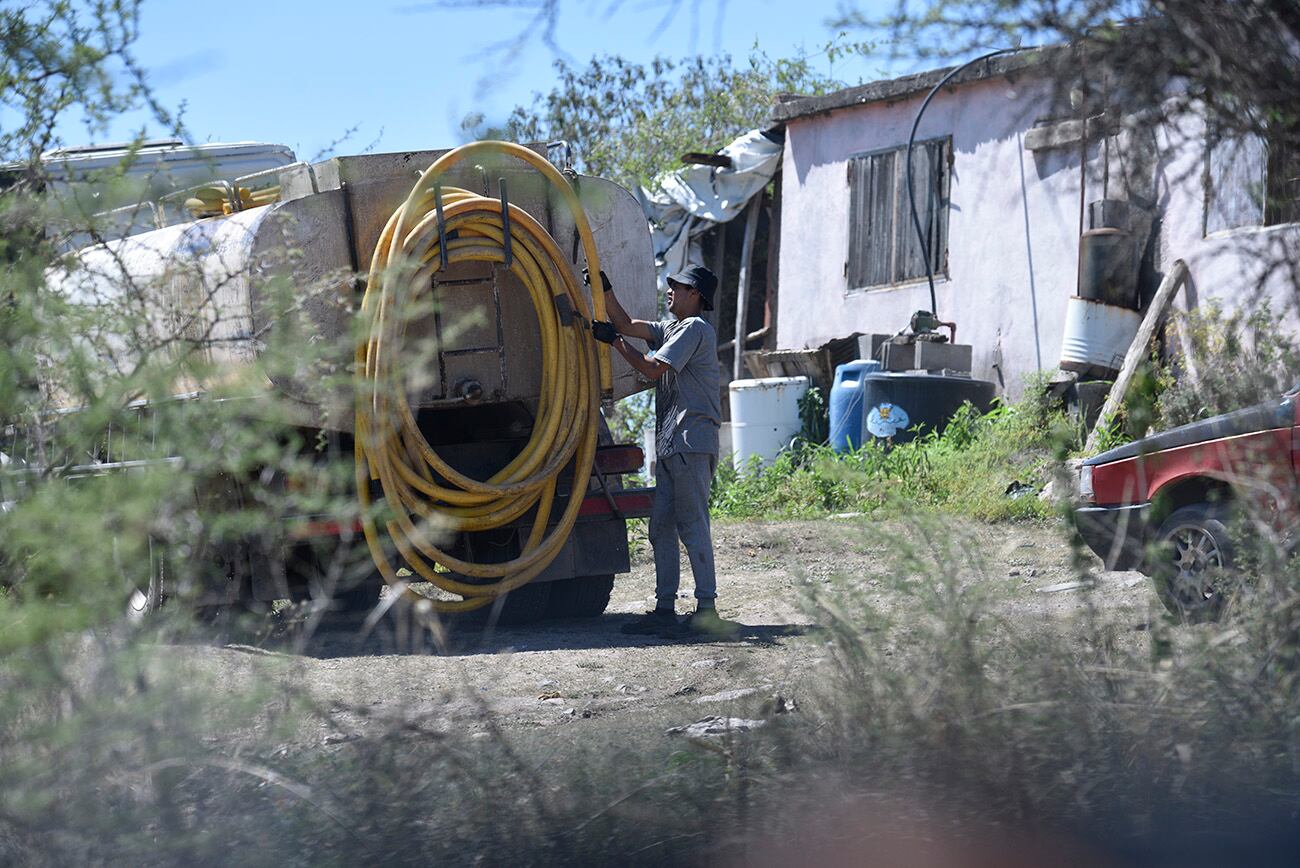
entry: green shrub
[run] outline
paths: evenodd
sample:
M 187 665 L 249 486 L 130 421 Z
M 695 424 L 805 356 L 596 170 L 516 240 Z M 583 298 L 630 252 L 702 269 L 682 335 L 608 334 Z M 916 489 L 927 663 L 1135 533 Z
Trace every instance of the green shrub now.
M 1171 342 L 1181 346 L 1183 352 L 1160 365 L 1154 375 L 1158 381 L 1159 395 L 1154 403 L 1157 428 L 1170 428 L 1277 398 L 1300 382 L 1300 346 L 1291 330 L 1282 328 L 1266 300 L 1252 309 L 1225 312 L 1216 300 L 1201 308 L 1177 314 L 1170 325 Z
M 726 462 L 715 478 L 712 497 L 713 514 L 733 518 L 766 517 L 808 517 L 831 513 L 921 508 L 991 520 L 1038 517 L 1049 515 L 1050 506 L 1032 496 L 1008 497 L 1007 490 L 1012 481 L 1032 486 L 1046 481 L 1047 471 L 1066 426 L 1062 417 L 1048 409 L 1032 386 L 1029 397 L 1014 405 L 999 405 L 982 416 L 970 403 L 959 409 L 942 433 L 926 431 L 909 443 L 890 445 L 873 440 L 849 452 L 837 453 L 827 446 L 804 444 L 783 452 L 767 467 L 756 460 L 739 472 Z
M 921 519 L 858 528 L 889 554 L 869 583 L 847 575 L 824 591 L 812 583 L 812 613 L 834 663 L 830 682 L 819 685 L 817 737 L 802 744 L 801 761 L 841 768 L 847 793 L 863 780 L 885 792 L 899 786 L 923 802 L 941 801 L 953 815 L 1041 830 L 1055 828 L 1131 854 L 1120 862 L 1163 862 L 1147 855 L 1178 850 L 1170 835 L 1190 834 L 1204 846 L 1224 846 L 1222 861 L 1254 861 L 1241 847 L 1262 846 L 1277 859 L 1287 834 L 1270 825 L 1300 810 L 1300 741 L 1297 737 L 1300 570 L 1273 549 L 1266 568 L 1220 624 L 1178 630 L 1156 615 L 1137 632 L 1102 615 L 1090 595 L 1107 593 L 1102 582 L 1087 590 L 1077 618 L 1000 616 L 994 595 L 997 579 L 983 557 L 980 531 L 953 522 Z M 1086 566 L 1077 577 L 1090 580 Z

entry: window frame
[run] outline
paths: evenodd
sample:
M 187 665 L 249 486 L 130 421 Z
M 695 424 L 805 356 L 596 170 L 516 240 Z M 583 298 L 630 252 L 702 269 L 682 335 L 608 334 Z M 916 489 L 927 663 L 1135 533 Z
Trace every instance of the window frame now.
M 1202 237 L 1215 237 L 1238 231 L 1255 231 L 1277 227 L 1300 225 L 1300 175 L 1289 180 L 1279 177 L 1289 166 L 1292 171 L 1300 171 L 1300 147 L 1283 157 L 1279 156 L 1279 139 L 1267 134 L 1247 133 L 1237 136 L 1225 135 L 1212 124 L 1207 124 L 1204 139 L 1202 173 Z M 1246 215 L 1239 204 L 1236 209 L 1224 210 L 1223 202 L 1234 203 L 1233 197 L 1249 201 L 1250 213 Z M 1223 182 L 1230 179 L 1244 185 L 1238 190 L 1223 187 Z M 1237 160 L 1244 160 L 1245 171 L 1234 170 Z M 1288 184 L 1296 193 L 1290 196 L 1285 195 Z M 1292 144 L 1291 139 L 1281 139 L 1285 144 Z
M 905 244 L 910 246 L 915 235 L 905 187 L 907 145 L 903 144 L 852 153 L 846 159 L 846 182 L 849 189 L 847 255 L 843 266 L 847 294 L 877 291 L 910 285 L 926 280 L 925 262 L 919 259 L 919 273 L 907 274 Z M 869 217 L 872 209 L 858 198 L 866 193 L 856 168 L 863 160 L 888 154 L 893 155 L 889 251 L 889 262 L 882 268 L 878 262 L 872 265 L 869 236 L 859 219 Z M 938 192 L 937 227 L 940 238 L 932 260 L 935 279 L 949 279 L 949 268 L 951 193 L 954 164 L 953 138 L 951 133 L 914 142 L 917 153 L 933 145 L 939 145 L 944 168 L 941 187 Z M 926 205 L 922 190 L 918 188 L 918 209 L 924 222 Z M 883 281 L 870 279 L 871 271 L 885 272 Z M 914 163 L 914 178 L 921 168 Z
M 1289 130 L 1265 137 L 1265 168 L 1263 214 L 1262 226 L 1267 227 L 1300 224 L 1300 140 L 1300 126 L 1295 130 Z M 1279 177 L 1285 174 L 1293 177 Z

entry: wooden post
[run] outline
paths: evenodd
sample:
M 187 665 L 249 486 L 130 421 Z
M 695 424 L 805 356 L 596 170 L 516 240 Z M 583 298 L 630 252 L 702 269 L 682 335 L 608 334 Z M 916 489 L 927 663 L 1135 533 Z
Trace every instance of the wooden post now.
M 747 313 L 752 252 L 759 213 L 765 193 L 761 190 L 750 202 L 747 209 L 738 277 L 733 364 L 733 379 L 741 379 L 743 368 L 742 360 L 747 338 Z
M 715 305 L 714 310 L 705 312 L 704 317 L 715 330 L 715 334 L 720 323 L 720 312 L 717 301 L 722 289 L 726 250 L 727 223 L 723 223 L 714 224 L 716 236 L 713 271 L 717 280 L 717 286 L 715 290 Z
M 1119 409 L 1139 365 L 1146 355 L 1152 339 L 1177 290 L 1188 276 L 1188 267 L 1182 259 L 1175 261 L 1159 287 L 1127 352 L 1118 378 L 1112 387 L 1084 447 L 1085 454 L 1093 454 L 1102 431 L 1108 426 Z

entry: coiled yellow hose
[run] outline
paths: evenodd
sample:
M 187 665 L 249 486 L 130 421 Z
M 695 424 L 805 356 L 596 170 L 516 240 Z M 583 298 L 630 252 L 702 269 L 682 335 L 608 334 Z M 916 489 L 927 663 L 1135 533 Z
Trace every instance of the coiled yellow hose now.
M 576 194 L 560 171 L 531 150 L 506 142 L 476 142 L 448 152 L 422 174 L 403 205 L 390 217 L 376 247 L 361 308 L 362 333 L 358 343 L 355 446 L 357 491 L 368 548 L 384 579 L 416 602 L 430 599 L 412 591 L 397 573 L 381 535 L 370 488 L 377 479 L 383 494 L 383 526 L 401 558 L 416 576 L 464 599 L 429 601 L 437 612 L 477 609 L 534 578 L 554 559 L 570 535 L 590 479 L 598 433 L 600 396 L 613 393 L 608 353 L 601 351 L 580 318 L 567 326 L 560 321 L 555 298 L 565 296 L 573 309 L 590 320 L 593 314 L 567 260 L 546 230 L 524 210 L 509 205 L 512 260 L 509 268 L 531 295 L 540 330 L 542 378 L 539 406 L 530 439 L 520 454 L 486 481 L 472 479 L 448 466 L 420 433 L 407 399 L 400 354 L 406 325 L 442 265 L 435 189 L 450 166 L 475 156 L 506 154 L 537 169 L 558 192 L 571 212 L 592 274 L 600 269 L 593 233 Z M 456 188 L 442 187 L 443 219 L 448 264 L 469 261 L 505 263 L 502 202 Z M 521 555 L 505 563 L 479 564 L 455 558 L 433 543 L 449 531 L 476 531 L 504 526 L 537 507 Z M 572 494 L 558 522 L 548 534 L 558 475 L 573 462 Z M 592 293 L 596 318 L 605 319 L 602 293 Z M 476 584 L 454 579 L 449 572 L 485 582 Z

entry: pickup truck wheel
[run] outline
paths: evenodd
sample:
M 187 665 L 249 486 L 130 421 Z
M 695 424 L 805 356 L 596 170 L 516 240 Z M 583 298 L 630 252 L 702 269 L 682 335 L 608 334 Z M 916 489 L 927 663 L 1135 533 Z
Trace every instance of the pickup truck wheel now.
M 576 618 L 594 618 L 600 616 L 608 605 L 614 582 L 614 575 L 582 576 L 550 583 L 552 587 L 546 617 L 559 619 Z
M 1235 563 L 1235 550 L 1227 527 L 1228 513 L 1222 505 L 1194 504 L 1176 509 L 1161 525 L 1156 536 L 1152 574 L 1160 600 L 1171 613 L 1186 621 L 1197 622 L 1214 619 L 1221 613 Z
M 168 598 L 165 592 L 165 581 L 170 581 L 168 566 L 161 547 L 151 541 L 149 547 L 149 556 L 148 579 L 131 592 L 127 605 L 127 618 L 134 623 L 141 623 L 161 609 Z

